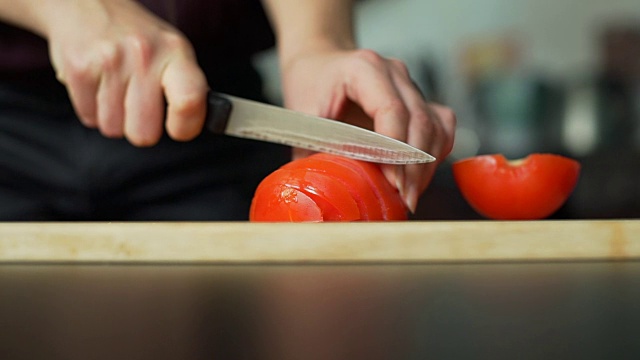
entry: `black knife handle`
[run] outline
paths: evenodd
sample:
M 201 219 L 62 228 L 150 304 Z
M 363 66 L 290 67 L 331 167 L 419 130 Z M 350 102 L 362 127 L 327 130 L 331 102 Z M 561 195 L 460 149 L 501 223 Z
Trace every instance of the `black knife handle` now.
M 224 134 L 232 109 L 232 104 L 230 100 L 214 92 L 209 92 L 207 99 L 207 112 L 205 120 L 205 127 L 214 134 Z

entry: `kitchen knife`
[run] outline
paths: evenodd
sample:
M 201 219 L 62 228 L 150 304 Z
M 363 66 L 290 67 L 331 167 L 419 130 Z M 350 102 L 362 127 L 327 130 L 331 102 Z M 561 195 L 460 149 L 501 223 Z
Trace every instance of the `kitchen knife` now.
M 398 140 L 355 126 L 338 121 L 313 116 L 271 105 L 223 94 L 210 92 L 208 96 L 208 109 L 205 127 L 213 133 L 271 142 L 321 152 L 331 153 L 365 161 L 389 164 L 412 164 L 432 162 L 436 159 L 429 154 Z

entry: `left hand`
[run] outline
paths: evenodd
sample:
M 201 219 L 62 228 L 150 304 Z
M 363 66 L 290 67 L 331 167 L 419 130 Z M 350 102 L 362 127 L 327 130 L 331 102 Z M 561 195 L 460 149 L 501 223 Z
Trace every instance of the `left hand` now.
M 382 165 L 382 169 L 389 182 L 398 188 L 409 210 L 415 212 L 418 200 L 432 179 L 437 165 L 450 153 L 453 144 L 456 119 L 453 111 L 444 106 L 427 102 L 413 82 L 404 63 L 396 59 L 385 58 L 370 50 L 340 50 L 317 51 L 298 55 L 282 64 L 282 75 L 285 106 L 292 109 L 327 118 L 335 119 L 371 129 L 384 135 L 403 141 L 436 157 L 436 163 L 402 166 Z M 310 152 L 300 149 L 294 149 L 294 158 L 306 156 Z

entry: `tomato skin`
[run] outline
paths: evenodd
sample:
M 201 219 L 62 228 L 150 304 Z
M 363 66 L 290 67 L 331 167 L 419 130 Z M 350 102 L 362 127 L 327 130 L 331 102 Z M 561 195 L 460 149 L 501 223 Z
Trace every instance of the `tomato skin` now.
M 299 222 L 303 221 L 312 222 L 319 222 L 323 220 L 321 209 L 312 199 L 301 191 L 280 185 L 276 185 L 268 189 L 272 191 L 263 191 L 258 194 L 256 198 L 256 203 L 265 204 L 265 206 L 252 206 L 250 212 L 250 218 L 259 218 L 263 221 L 283 221 L 280 219 L 287 219 L 292 222 Z
M 331 161 L 331 158 L 327 159 L 316 156 L 311 156 L 284 165 L 281 169 L 304 169 L 310 172 L 316 172 L 327 175 L 339 181 L 346 187 L 350 194 L 357 204 L 360 211 L 359 219 L 367 221 L 383 220 L 384 218 L 380 201 L 370 186 L 366 179 L 349 165 L 341 164 Z
M 314 155 L 318 158 L 340 163 L 352 168 L 362 176 L 366 180 L 375 193 L 379 200 L 382 208 L 382 220 L 407 220 L 407 209 L 402 199 L 399 195 L 397 191 L 386 179 L 379 167 L 373 163 L 355 160 L 344 157 L 335 156 L 328 154 L 321 153 Z
M 274 221 L 287 222 L 310 221 L 358 221 L 407 220 L 406 208 L 398 192 L 386 179 L 377 165 L 332 155 L 318 153 L 308 157 L 289 162 L 263 179 L 256 190 L 251 206 L 250 221 Z
M 260 219 L 260 221 L 351 221 L 360 219 L 360 213 L 356 203 L 351 197 L 346 187 L 331 177 L 321 173 L 313 172 L 298 168 L 280 168 L 265 178 L 258 186 L 250 211 L 250 219 Z M 292 194 L 291 190 L 296 190 Z
M 501 154 L 492 154 L 473 157 L 455 162 L 452 167 L 455 180 L 463 196 L 471 206 L 480 214 L 487 218 L 499 220 L 529 220 L 542 219 L 551 215 L 563 205 L 571 194 L 577 183 L 580 171 L 580 164 L 573 159 L 553 154 L 532 154 L 521 160 L 509 161 Z

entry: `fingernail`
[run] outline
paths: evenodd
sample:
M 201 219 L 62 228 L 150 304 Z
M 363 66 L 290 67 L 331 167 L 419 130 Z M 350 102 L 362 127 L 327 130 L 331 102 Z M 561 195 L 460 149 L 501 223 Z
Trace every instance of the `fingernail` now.
M 395 185 L 399 192 L 402 198 L 403 197 L 404 197 L 405 188 L 404 183 L 405 176 L 404 167 L 402 166 L 396 166 L 395 169 Z
M 405 170 L 404 166 L 396 166 L 396 186 L 403 201 L 411 213 L 414 214 L 417 206 L 418 197 L 418 193 L 415 187 L 411 184 L 407 187 L 405 184 Z
M 404 194 L 401 193 L 401 194 L 406 205 L 409 211 L 413 214 L 415 214 L 416 209 L 419 196 L 419 194 L 417 190 L 414 186 L 410 186 Z

